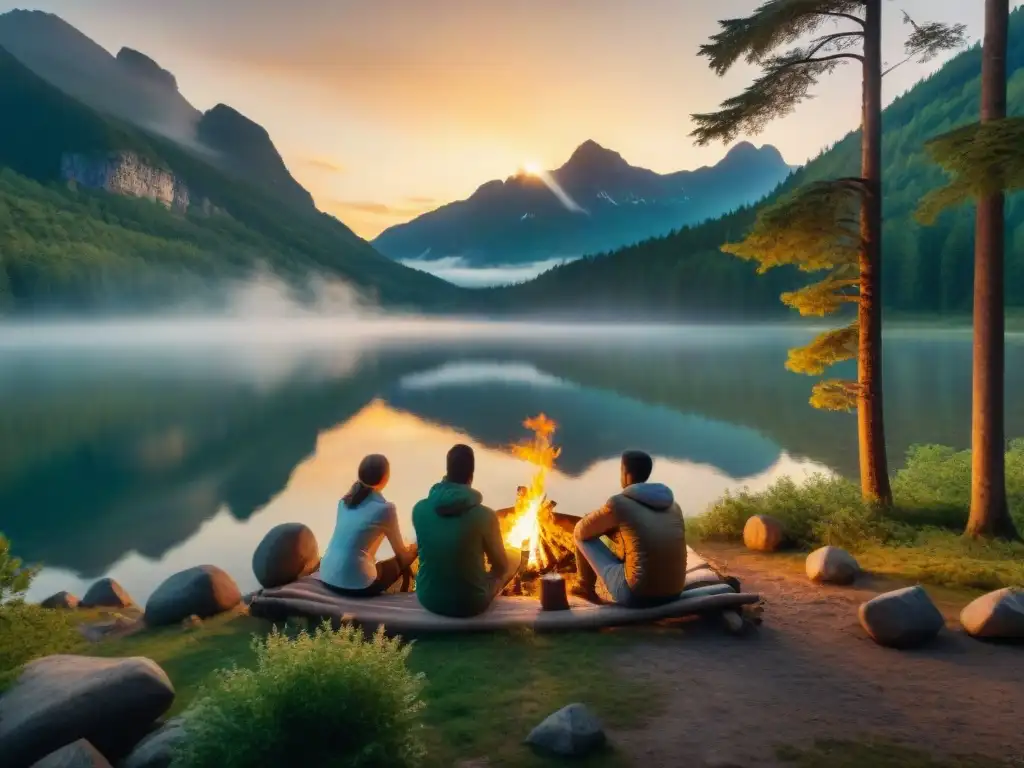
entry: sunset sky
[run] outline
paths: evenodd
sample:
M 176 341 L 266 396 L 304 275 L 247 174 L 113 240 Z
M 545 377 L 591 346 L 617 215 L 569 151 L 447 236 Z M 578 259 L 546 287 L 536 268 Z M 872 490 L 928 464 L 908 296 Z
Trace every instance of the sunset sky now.
M 466 197 L 485 180 L 510 176 L 529 161 L 556 168 L 588 137 L 621 153 L 629 162 L 665 173 L 716 162 L 725 152 L 724 146 L 694 147 L 689 138 L 691 112 L 710 110 L 748 84 L 755 70 L 741 65 L 724 78 L 715 77 L 695 51 L 716 29 L 716 19 L 748 14 L 761 0 L 535 0 L 215 0 L 41 0 L 32 7 L 55 12 L 114 53 L 124 44 L 143 51 L 176 75 L 182 93 L 200 109 L 225 101 L 267 128 L 296 178 L 310 189 L 320 207 L 338 216 L 365 237 L 451 200 Z M 752 140 L 776 145 L 791 163 L 804 162 L 858 123 L 858 72 L 850 65 L 824 82 L 814 100 Z M 891 64 L 902 58 L 902 9 L 919 19 L 967 23 L 972 42 L 980 37 L 983 4 L 977 0 L 894 0 L 886 3 L 885 59 Z M 886 99 L 891 99 L 941 64 L 906 64 L 886 78 Z M 0 0 L 0 12 L 26 4 Z

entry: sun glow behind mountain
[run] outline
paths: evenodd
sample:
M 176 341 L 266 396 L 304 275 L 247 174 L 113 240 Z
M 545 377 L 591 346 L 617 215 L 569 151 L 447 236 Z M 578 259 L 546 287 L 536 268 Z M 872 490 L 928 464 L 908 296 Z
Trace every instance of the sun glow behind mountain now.
M 536 161 L 528 161 L 522 167 L 522 173 L 526 176 L 540 180 L 552 192 L 565 208 L 572 212 L 588 214 L 588 211 L 575 202 L 564 190 L 555 178 Z

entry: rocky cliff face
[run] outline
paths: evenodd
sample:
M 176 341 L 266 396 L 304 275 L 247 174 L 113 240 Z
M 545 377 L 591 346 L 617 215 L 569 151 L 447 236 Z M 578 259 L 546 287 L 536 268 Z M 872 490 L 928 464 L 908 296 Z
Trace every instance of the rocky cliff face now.
M 133 152 L 116 152 L 107 154 L 90 155 L 75 153 L 64 153 L 61 159 L 61 175 L 64 180 L 94 189 L 100 189 L 116 194 L 150 199 L 178 212 L 187 212 L 190 202 L 189 190 L 186 185 L 171 172 L 151 165 Z

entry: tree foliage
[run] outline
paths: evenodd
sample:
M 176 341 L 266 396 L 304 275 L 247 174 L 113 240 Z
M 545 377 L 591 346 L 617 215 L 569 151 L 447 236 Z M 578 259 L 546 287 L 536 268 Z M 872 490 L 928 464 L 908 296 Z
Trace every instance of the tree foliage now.
M 1024 118 L 1013 117 L 966 126 L 933 139 L 926 144 L 927 153 L 952 177 L 947 184 L 930 192 L 923 200 L 918 210 L 918 219 L 924 224 L 933 224 L 938 216 L 946 209 L 987 194 L 1018 191 L 1024 187 Z
M 0 606 L 6 602 L 20 600 L 29 587 L 32 580 L 38 571 L 35 567 L 24 565 L 21 560 L 12 554 L 9 540 L 0 532 Z
M 718 111 L 691 116 L 697 126 L 692 135 L 702 145 L 717 141 L 731 142 L 743 134 L 759 134 L 771 121 L 789 114 L 802 102 L 811 97 L 810 91 L 822 77 L 848 61 L 864 61 L 858 50 L 864 36 L 863 12 L 866 0 L 767 0 L 748 17 L 720 21 L 720 30 L 699 51 L 716 74 L 723 75 L 740 60 L 760 67 L 763 73 L 740 94 L 723 101 Z M 962 46 L 966 28 L 964 24 L 916 23 L 904 12 L 904 21 L 914 27 L 905 42 L 906 60 L 928 61 L 943 51 Z M 825 32 L 822 27 L 843 23 L 847 27 Z M 793 46 L 781 53 L 776 53 L 782 46 Z

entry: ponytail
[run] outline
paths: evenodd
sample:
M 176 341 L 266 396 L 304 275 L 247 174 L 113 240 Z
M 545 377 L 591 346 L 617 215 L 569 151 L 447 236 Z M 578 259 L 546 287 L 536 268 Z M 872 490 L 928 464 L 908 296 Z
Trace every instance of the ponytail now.
M 372 454 L 363 458 L 358 469 L 358 478 L 349 491 L 342 499 L 345 506 L 351 509 L 359 506 L 379 487 L 386 483 L 390 473 L 390 467 L 387 458 L 379 454 Z
M 360 506 L 370 495 L 374 489 L 361 481 L 356 481 L 351 488 L 348 493 L 343 496 L 342 501 L 347 508 L 354 508 Z

